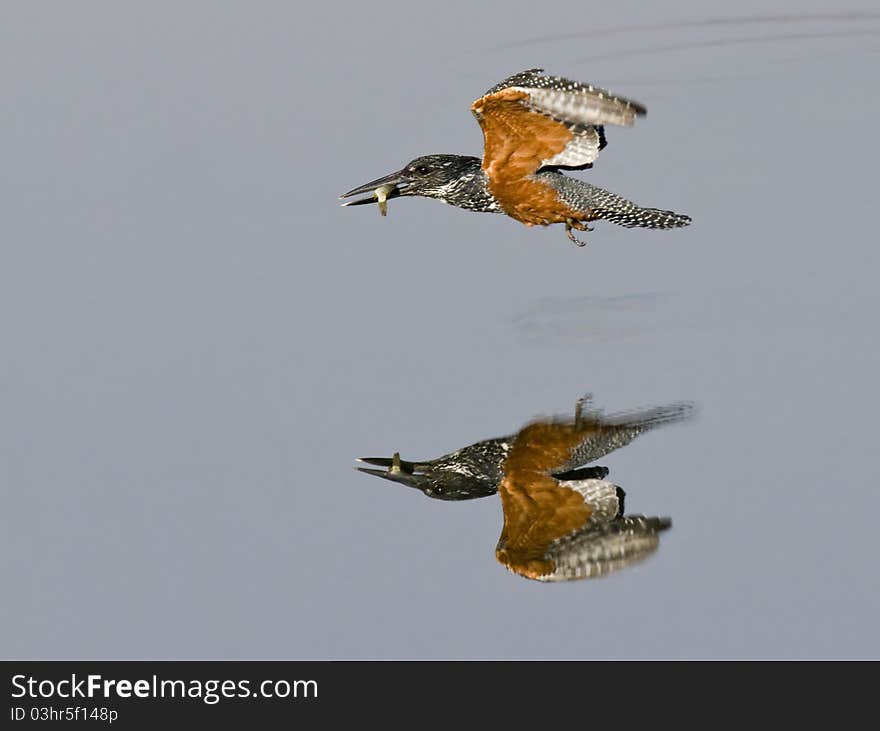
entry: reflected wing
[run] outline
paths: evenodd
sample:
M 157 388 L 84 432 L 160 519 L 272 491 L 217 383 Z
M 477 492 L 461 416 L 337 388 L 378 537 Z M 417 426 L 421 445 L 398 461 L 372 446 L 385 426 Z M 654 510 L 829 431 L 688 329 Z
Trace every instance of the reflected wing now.
M 473 103 L 472 110 L 481 126 L 484 136 L 483 168 L 491 180 L 512 181 L 533 173 L 542 167 L 589 167 L 606 144 L 602 124 L 632 126 L 636 117 L 646 113 L 645 108 L 636 102 L 614 95 L 606 90 L 560 77 L 544 75 L 541 69 L 531 69 L 514 75 L 496 85 Z
M 516 435 L 504 464 L 504 475 L 499 486 L 504 516 L 504 525 L 496 549 L 496 558 L 510 570 L 527 578 L 545 581 L 569 580 L 603 575 L 646 557 L 658 547 L 657 533 L 670 525 L 668 519 L 621 516 L 623 493 L 616 485 L 603 479 L 583 476 L 585 471 L 564 472 L 583 461 L 583 455 L 600 447 L 606 452 L 629 442 L 641 431 L 682 417 L 682 408 L 673 406 L 605 418 L 597 413 L 584 414 L 579 406 L 574 420 L 540 420 L 527 425 Z
M 565 486 L 547 476 L 537 477 L 523 484 L 521 474 L 518 479 L 503 479 L 499 490 L 504 511 L 504 526 L 496 550 L 496 558 L 511 571 L 527 578 L 550 582 L 601 577 L 641 561 L 656 551 L 659 545 L 659 533 L 671 527 L 671 519 L 663 517 L 619 516 L 618 487 L 608 481 L 592 479 L 569 483 Z
M 591 520 L 608 519 L 609 509 L 607 501 L 609 497 L 615 501 L 610 510 L 612 517 L 616 512 L 617 487 L 605 480 L 587 479 L 562 482 L 551 475 L 569 461 L 571 453 L 583 438 L 582 429 L 572 421 L 537 421 L 526 426 L 517 434 L 504 465 L 504 476 L 499 486 L 505 522 L 496 549 L 496 558 L 511 570 L 524 576 L 537 579 L 554 573 L 556 566 L 548 551 L 554 542 L 583 530 Z
M 556 568 L 555 562 L 547 556 L 548 548 L 556 541 L 584 528 L 593 514 L 592 507 L 584 501 L 583 496 L 575 490 L 564 487 L 551 476 L 537 473 L 527 474 L 519 472 L 504 478 L 499 488 L 504 516 L 504 525 L 496 549 L 496 558 L 511 570 L 528 578 L 538 579 L 553 574 Z
M 559 540 L 548 549 L 547 558 L 555 564 L 555 571 L 538 578 L 544 581 L 562 581 L 601 577 L 641 561 L 656 551 L 659 545 L 659 533 L 672 525 L 670 519 L 658 517 L 627 516 L 618 518 L 608 523 L 592 522 L 583 531 Z

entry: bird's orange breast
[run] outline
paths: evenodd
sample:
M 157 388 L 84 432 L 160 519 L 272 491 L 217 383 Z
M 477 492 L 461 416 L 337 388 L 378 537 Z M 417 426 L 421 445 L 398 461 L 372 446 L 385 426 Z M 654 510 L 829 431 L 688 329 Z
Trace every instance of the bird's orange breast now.
M 490 179 L 488 187 L 491 193 L 505 213 L 516 220 L 528 225 L 547 225 L 555 223 L 564 223 L 570 220 L 591 220 L 590 212 L 576 211 L 559 199 L 556 189 L 538 179 L 530 177 L 517 180 Z
M 568 462 L 574 449 L 586 439 L 598 432 L 595 424 L 576 424 L 570 421 L 536 421 L 526 426 L 517 434 L 516 439 L 504 466 L 506 475 L 517 471 L 548 473 L 557 470 Z

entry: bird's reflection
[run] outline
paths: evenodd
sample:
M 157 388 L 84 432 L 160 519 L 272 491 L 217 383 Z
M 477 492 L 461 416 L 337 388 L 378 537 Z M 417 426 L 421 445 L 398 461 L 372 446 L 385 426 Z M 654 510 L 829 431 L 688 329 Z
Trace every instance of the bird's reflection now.
M 600 577 L 644 559 L 659 547 L 659 534 L 671 526 L 670 518 L 624 514 L 624 490 L 608 480 L 608 468 L 583 466 L 625 445 L 646 431 L 691 417 L 693 405 L 684 403 L 608 415 L 589 407 L 589 396 L 577 402 L 574 416 L 539 419 L 508 436 L 481 441 L 435 459 L 413 462 L 401 459 L 397 452 L 391 457 L 366 457 L 358 460 L 375 468 L 359 467 L 360 471 L 421 490 L 426 496 L 444 500 L 464 500 L 500 494 L 505 519 L 496 550 L 497 560 L 519 576 L 542 581 L 559 581 Z

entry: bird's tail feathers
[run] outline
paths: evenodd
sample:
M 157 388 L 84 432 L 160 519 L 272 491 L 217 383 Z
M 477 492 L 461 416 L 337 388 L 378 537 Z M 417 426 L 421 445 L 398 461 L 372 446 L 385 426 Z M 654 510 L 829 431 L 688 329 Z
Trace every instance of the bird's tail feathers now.
M 604 416 L 603 421 L 605 425 L 614 426 L 626 426 L 632 428 L 637 428 L 644 431 L 668 424 L 684 421 L 694 416 L 696 412 L 696 406 L 691 402 L 679 402 L 668 405 L 653 407 L 646 409 L 627 411 Z
M 606 220 L 624 227 L 644 227 L 658 229 L 666 229 L 686 226 L 692 222 L 689 216 L 662 209 L 641 206 L 622 196 L 589 183 L 554 172 L 542 173 L 549 184 L 558 190 L 560 199 L 575 211 L 583 212 L 585 220 Z
M 594 209 L 600 218 L 624 227 L 643 227 L 655 229 L 667 229 L 688 226 L 692 220 L 689 216 L 671 211 L 639 206 L 632 204 L 630 206 L 617 208 L 604 208 Z

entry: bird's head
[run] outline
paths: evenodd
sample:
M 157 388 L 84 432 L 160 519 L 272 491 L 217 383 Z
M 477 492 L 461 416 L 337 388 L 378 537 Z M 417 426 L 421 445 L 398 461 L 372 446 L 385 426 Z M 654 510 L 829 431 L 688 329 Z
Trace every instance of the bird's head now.
M 400 170 L 359 186 L 339 197 L 343 199 L 369 193 L 368 197 L 350 201 L 343 204 L 347 206 L 368 204 L 378 202 L 383 216 L 385 209 L 385 200 L 402 196 L 420 196 L 439 199 L 451 202 L 450 198 L 463 182 L 473 178 L 481 172 L 479 159 L 475 157 L 444 154 L 433 154 L 414 159 Z
M 376 457 L 359 458 L 358 461 L 386 469 L 377 469 L 362 467 L 355 468 L 362 472 L 418 489 L 428 497 L 442 500 L 457 501 L 489 496 L 497 493 L 497 480 L 490 475 L 481 475 L 440 468 L 433 462 L 411 462 L 401 459 L 396 452 L 392 458 Z

